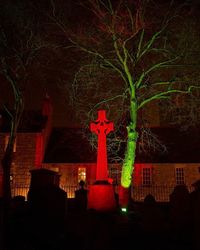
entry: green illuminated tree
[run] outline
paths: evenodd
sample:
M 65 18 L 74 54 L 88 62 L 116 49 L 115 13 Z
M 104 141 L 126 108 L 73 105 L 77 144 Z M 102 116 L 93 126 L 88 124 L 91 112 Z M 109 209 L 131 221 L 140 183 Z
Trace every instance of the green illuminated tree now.
M 177 32 L 182 29 L 185 17 L 189 15 L 188 5 L 174 6 L 172 1 L 168 1 L 161 3 L 156 3 L 153 1 L 132 1 L 88 0 L 81 5 L 87 16 L 81 22 L 69 29 L 70 23 L 67 27 L 62 20 L 56 17 L 56 6 L 52 3 L 53 13 L 51 17 L 54 21 L 61 29 L 67 37 L 70 43 L 66 48 L 74 48 L 81 52 L 81 58 L 83 62 L 76 74 L 72 88 L 73 98 L 78 105 L 77 112 L 81 115 L 85 114 L 86 109 L 90 117 L 97 108 L 108 107 L 115 118 L 118 118 L 125 114 L 127 134 L 126 139 L 126 147 L 122 167 L 121 186 L 125 188 L 129 188 L 132 181 L 132 174 L 134 170 L 135 157 L 138 138 L 138 134 L 137 129 L 139 112 L 145 107 L 148 113 L 148 104 L 154 101 L 167 100 L 177 94 L 183 94 L 188 95 L 194 90 L 194 86 L 190 84 L 190 81 L 181 81 L 181 78 L 176 75 L 191 63 L 183 61 L 189 52 L 183 48 L 182 39 Z

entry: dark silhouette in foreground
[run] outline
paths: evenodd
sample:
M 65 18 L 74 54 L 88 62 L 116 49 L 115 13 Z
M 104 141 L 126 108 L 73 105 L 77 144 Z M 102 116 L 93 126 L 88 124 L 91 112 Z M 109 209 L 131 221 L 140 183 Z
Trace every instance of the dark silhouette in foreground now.
M 190 210 L 192 226 L 191 231 L 192 229 L 192 233 L 194 245 L 195 250 L 199 250 L 200 248 L 200 180 L 199 180 L 194 183 L 193 182 L 194 191 L 190 193 L 190 206 L 191 210 Z
M 75 191 L 75 202 L 76 210 L 81 211 L 86 211 L 87 209 L 87 199 L 88 191 L 89 190 L 85 189 L 85 183 L 82 179 L 79 183 L 79 187 L 80 187 L 79 189 Z
M 86 209 L 86 191 L 82 186 L 76 193 L 76 198 L 70 199 L 64 198 L 63 191 L 54 186 L 37 189 L 33 194 L 29 194 L 29 200 L 25 201 L 24 197 L 14 197 L 12 201 L 12 215 L 10 221 L 10 244 L 7 250 L 41 250 L 45 249 L 52 250 L 80 249 L 91 250 L 106 250 L 131 249 L 135 248 L 143 250 L 183 250 L 185 249 L 196 250 L 200 249 L 199 245 L 200 219 L 199 215 L 200 207 L 200 190 L 198 184 L 190 195 L 188 191 L 184 186 L 177 186 L 170 196 L 170 203 L 162 203 L 156 202 L 155 198 L 150 194 L 146 196 L 143 202 L 138 203 L 131 200 L 129 211 L 124 213 L 119 210 L 112 212 L 100 212 Z M 74 201 L 74 206 L 69 206 L 65 207 L 64 200 L 70 201 Z

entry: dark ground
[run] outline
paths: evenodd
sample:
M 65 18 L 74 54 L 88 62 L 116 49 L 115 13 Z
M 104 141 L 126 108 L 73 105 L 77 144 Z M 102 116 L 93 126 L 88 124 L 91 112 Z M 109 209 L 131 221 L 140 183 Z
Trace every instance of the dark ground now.
M 100 213 L 92 210 L 88 211 L 79 211 L 74 208 L 74 199 L 68 200 L 67 212 L 64 220 L 58 217 L 50 218 L 44 214 L 38 215 L 33 215 L 29 210 L 26 203 L 19 208 L 13 210 L 10 225 L 10 237 L 8 250 L 42 250 L 46 249 L 51 250 L 63 250 L 67 249 L 80 250 L 116 250 L 120 249 L 151 250 L 188 250 L 199 249 L 194 247 L 193 227 L 185 222 L 177 226 L 174 226 L 169 215 L 169 204 L 158 204 L 130 203 L 129 210 L 127 213 L 123 213 L 119 210 L 111 213 Z

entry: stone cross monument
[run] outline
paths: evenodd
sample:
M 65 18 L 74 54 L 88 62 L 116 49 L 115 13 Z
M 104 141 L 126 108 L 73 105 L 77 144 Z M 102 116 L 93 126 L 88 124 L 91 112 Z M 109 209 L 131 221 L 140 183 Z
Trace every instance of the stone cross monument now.
M 96 181 L 89 187 L 88 200 L 88 206 L 87 204 L 88 209 L 94 209 L 98 211 L 112 211 L 116 209 L 116 203 L 114 191 L 112 184 L 109 183 L 108 178 L 107 154 L 106 139 L 107 134 L 108 134 L 115 129 L 114 128 L 113 123 L 107 120 L 106 118 L 106 114 L 105 110 L 99 110 L 98 113 L 98 117 L 96 121 L 92 122 L 91 121 L 90 128 L 91 132 L 97 133 L 98 139 L 97 164 L 96 167 Z
M 106 136 L 108 134 L 112 131 L 114 130 L 113 122 L 108 121 L 106 118 L 106 114 L 105 110 L 99 110 L 98 113 L 98 119 L 90 124 L 90 128 L 91 132 L 93 132 L 97 134 L 98 138 L 98 144 L 97 159 L 96 176 L 96 180 L 107 180 L 108 178 L 107 156 Z

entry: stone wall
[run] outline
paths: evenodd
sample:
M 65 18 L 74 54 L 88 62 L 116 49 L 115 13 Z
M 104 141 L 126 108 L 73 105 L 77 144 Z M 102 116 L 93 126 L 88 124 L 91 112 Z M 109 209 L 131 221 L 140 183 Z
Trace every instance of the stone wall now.
M 142 186 L 142 168 L 151 168 L 152 182 L 152 186 L 165 186 L 172 187 L 176 185 L 176 179 L 175 168 L 184 168 L 184 175 L 185 183 L 189 188 L 196 180 L 200 179 L 200 163 L 157 163 L 156 164 L 150 163 L 143 163 L 141 164 L 136 164 L 135 169 L 133 176 L 133 186 Z M 36 150 L 36 143 L 37 133 L 18 133 L 16 141 L 16 151 L 14 155 L 13 163 L 11 171 L 12 178 L 11 182 L 13 187 L 26 188 L 25 193 L 28 188 L 30 181 L 30 170 L 34 168 L 35 164 Z M 60 185 L 64 187 L 70 186 L 77 189 L 79 180 L 78 175 L 78 168 L 86 168 L 86 182 L 88 185 L 92 184 L 95 180 L 95 169 L 96 163 L 43 163 L 42 167 L 53 170 L 59 172 L 60 176 Z M 109 172 L 114 181 L 114 184 L 118 185 L 120 184 L 121 168 L 121 164 L 109 164 Z M 0 133 L 0 159 L 2 159 L 4 153 L 5 147 L 5 139 L 9 134 Z M 0 168 L 0 174 L 2 177 L 2 168 Z M 1 182 L 2 178 L 0 178 L 0 186 Z M 69 189 L 68 193 L 72 193 Z
M 35 160 L 36 142 L 36 133 L 18 133 L 17 136 L 17 143 L 15 156 L 14 163 L 16 165 L 13 171 L 14 181 L 15 179 L 16 183 L 23 184 L 28 184 L 30 181 L 30 173 L 29 171 L 34 168 L 35 164 Z
M 191 186 L 196 180 L 200 179 L 200 163 L 150 163 L 145 164 L 140 164 L 141 168 L 150 167 L 152 170 L 152 185 L 159 186 L 175 186 L 176 184 L 176 180 L 175 169 L 178 168 L 183 168 L 184 170 L 185 183 L 187 186 Z M 140 171 L 140 180 L 142 177 L 142 171 Z M 133 184 L 135 179 L 133 174 Z
M 176 163 L 172 164 L 171 163 L 167 164 L 155 164 L 155 169 L 158 169 L 158 173 L 156 174 L 157 173 L 154 174 L 156 179 L 157 179 L 156 184 L 158 183 L 158 185 L 176 185 L 176 181 L 175 170 L 177 168 L 183 168 L 184 170 L 184 175 L 185 183 L 187 186 L 191 186 L 196 180 L 200 179 L 199 166 L 199 164 L 195 163 Z
M 139 178 L 139 185 L 142 185 L 142 168 L 148 167 L 152 169 L 152 186 L 176 186 L 176 181 L 175 168 L 184 168 L 185 184 L 191 186 L 196 180 L 200 179 L 200 164 L 188 163 L 149 163 L 143 164 L 139 164 L 140 170 L 138 171 L 139 175 L 137 178 Z M 47 163 L 42 165 L 44 166 L 42 167 L 56 171 L 57 171 L 61 174 L 60 183 L 62 185 L 78 185 L 78 168 L 83 167 L 87 169 L 86 179 L 88 184 L 94 183 L 95 177 L 95 163 Z M 109 168 L 110 176 L 118 183 L 116 184 L 120 184 L 121 169 L 121 164 L 109 164 Z M 136 185 L 135 180 L 136 178 L 136 170 L 133 175 L 133 185 Z M 137 164 L 136 167 L 137 169 Z
M 78 185 L 78 169 L 81 168 L 86 168 L 86 180 L 87 184 L 90 184 L 94 182 L 95 178 L 95 168 L 96 164 L 94 163 L 43 163 L 42 167 L 55 171 L 59 172 L 61 176 L 60 177 L 60 185 Z
M 15 186 L 15 184 L 20 185 L 28 185 L 30 182 L 30 173 L 29 171 L 34 168 L 35 160 L 36 139 L 36 133 L 18 133 L 16 139 L 16 152 L 14 152 L 13 163 L 12 162 L 11 175 L 12 176 L 11 183 L 12 181 Z M 6 137 L 10 134 L 0 133 L 0 159 L 2 159 L 4 153 L 5 147 Z

